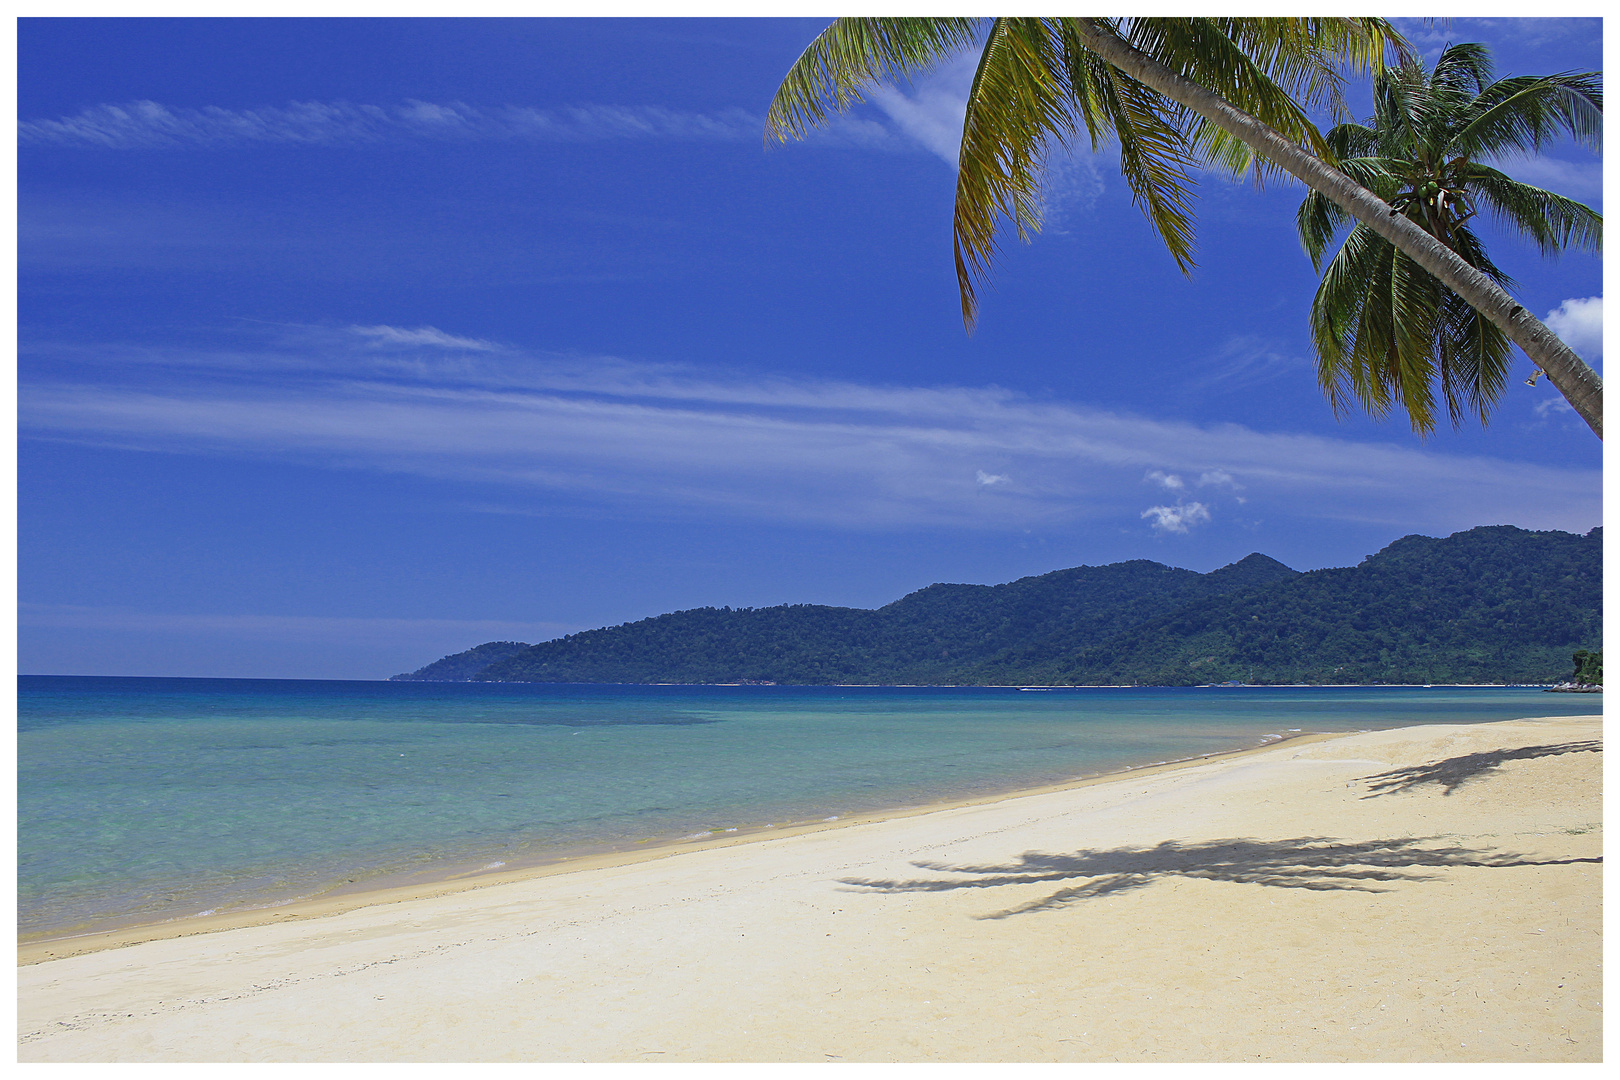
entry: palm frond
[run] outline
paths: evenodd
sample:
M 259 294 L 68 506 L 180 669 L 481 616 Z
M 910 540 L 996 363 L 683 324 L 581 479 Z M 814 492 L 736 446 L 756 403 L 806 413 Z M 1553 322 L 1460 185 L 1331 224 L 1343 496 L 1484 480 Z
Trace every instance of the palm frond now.
M 1453 427 L 1461 427 L 1469 413 L 1479 416 L 1482 422 L 1488 422 L 1490 412 L 1505 390 L 1512 363 L 1512 345 L 1503 332 L 1455 293 L 1445 290 L 1441 294 L 1441 342 L 1439 370 L 1442 390 Z
M 841 112 L 864 100 L 863 91 L 881 82 L 899 83 L 973 44 L 982 30 L 983 20 L 966 18 L 840 18 L 819 35 L 793 64 L 776 92 L 766 117 L 766 141 L 801 137 L 826 121 L 829 109 Z
M 1075 113 L 1068 100 L 1061 48 L 1038 19 L 998 19 L 992 24 L 969 92 L 960 153 L 954 219 L 955 260 L 965 324 L 971 328 L 976 317 L 976 281 L 986 275 L 996 252 L 995 236 L 1000 219 L 1010 219 L 1023 241 L 1041 226 L 1042 162 L 1052 142 L 1065 146 L 1075 130 Z
M 1387 73 L 1385 78 L 1374 80 L 1374 113 L 1368 125 L 1375 133 L 1378 152 L 1384 156 L 1405 159 L 1410 156 L 1418 140 L 1414 119 L 1424 108 L 1422 100 L 1423 75 L 1420 61 L 1410 60 L 1398 69 Z
M 1305 95 L 1309 105 L 1339 87 L 1342 77 L 1318 56 L 1310 42 L 1296 42 L 1293 51 L 1285 50 L 1276 33 L 1264 34 L 1258 22 L 1274 27 L 1288 20 L 1222 20 L 1202 18 L 1134 18 L 1122 25 L 1122 36 L 1134 46 L 1183 76 L 1232 101 L 1243 102 L 1243 109 L 1292 140 L 1302 143 L 1320 141 L 1320 136 L 1290 92 Z M 1259 59 L 1248 54 L 1230 32 L 1238 32 L 1263 51 Z M 1288 85 L 1279 85 L 1274 75 Z
M 1296 224 L 1304 250 L 1311 259 L 1314 269 L 1321 272 L 1324 255 L 1337 234 L 1346 227 L 1353 225 L 1354 218 L 1339 205 L 1318 192 L 1312 191 L 1303 200 L 1296 214 Z
M 1414 430 L 1427 435 L 1435 428 L 1435 400 L 1433 386 L 1438 359 L 1435 348 L 1442 298 L 1436 281 L 1404 253 L 1388 245 L 1390 253 L 1390 281 L 1391 307 L 1394 323 L 1395 352 L 1387 369 L 1387 376 L 1394 385 L 1393 396 L 1405 406 Z
M 1365 188 L 1387 201 L 1394 197 L 1401 184 L 1401 177 L 1396 173 L 1397 163 L 1383 157 L 1356 157 L 1343 159 L 1339 163 L 1339 170 Z
M 1535 242 L 1543 256 L 1555 257 L 1563 250 L 1571 247 L 1598 253 L 1602 248 L 1602 216 L 1590 207 L 1552 192 L 1515 181 L 1498 170 L 1483 166 L 1473 166 L 1469 171 L 1469 189 L 1475 202 L 1488 210 L 1499 224 Z
M 1356 363 L 1357 356 L 1368 352 L 1364 329 L 1368 324 L 1363 311 L 1388 292 L 1378 287 L 1381 268 L 1376 252 L 1380 237 L 1359 226 L 1353 229 L 1324 273 L 1310 311 L 1310 327 L 1317 357 L 1318 381 L 1336 415 L 1343 417 L 1355 401 L 1377 418 L 1387 413 L 1390 403 L 1377 380 L 1369 380 L 1363 366 Z M 1374 325 L 1388 320 L 1371 320 Z
M 1369 157 L 1377 153 L 1380 146 L 1380 135 L 1376 129 L 1362 124 L 1348 122 L 1337 125 L 1328 132 L 1325 139 L 1334 158 L 1340 161 L 1350 158 Z
M 1320 272 L 1326 251 L 1340 231 L 1355 224 L 1356 218 L 1321 192 L 1312 191 L 1307 193 L 1296 213 L 1296 225 L 1303 249 L 1312 260 L 1314 269 Z M 1386 201 L 1393 198 L 1400 185 L 1399 179 L 1391 172 L 1391 161 L 1378 157 L 1344 157 L 1339 160 L 1337 168 L 1348 177 Z M 1345 146 L 1352 142 L 1343 137 L 1343 129 L 1353 125 L 1341 125 L 1330 132 L 1330 138 Z M 1365 132 L 1369 130 L 1354 124 L 1358 131 Z M 1355 139 L 1356 144 L 1364 144 L 1367 140 Z
M 1194 153 L 1182 131 L 1159 111 L 1164 99 L 1142 84 L 1112 68 L 1103 91 L 1113 117 L 1120 148 L 1120 168 L 1137 204 L 1143 211 L 1182 271 L 1187 274 L 1195 266 L 1192 200 Z
M 1451 234 L 1452 248 L 1463 260 L 1505 289 L 1517 287 L 1517 282 L 1503 270 L 1489 257 L 1478 234 L 1465 224 L 1460 224 L 1453 227 Z
M 1448 139 L 1449 155 L 1476 157 L 1491 154 L 1534 152 L 1553 139 L 1569 134 L 1595 148 L 1602 144 L 1602 98 L 1600 77 L 1593 73 L 1574 73 L 1540 77 L 1510 78 L 1488 86 L 1470 106 L 1466 119 Z
M 1430 84 L 1441 92 L 1475 97 L 1490 82 L 1494 67 L 1489 48 L 1480 42 L 1448 45 L 1436 62 L 1429 80 Z
M 1080 43 L 1066 20 L 998 19 L 992 24 L 970 92 L 960 160 L 954 235 L 955 261 L 965 323 L 971 328 L 977 313 L 976 285 L 986 277 L 996 252 L 995 236 L 1001 219 L 1012 222 L 1021 240 L 1040 227 L 1041 172 L 1047 153 L 1068 145 L 1083 126 L 1094 150 L 1111 139 L 1119 144 L 1121 170 L 1137 202 L 1184 273 L 1193 265 L 1192 170 L 1197 162 L 1182 130 L 1185 122 L 1178 106 L 1098 58 Z
M 1305 111 L 1325 103 L 1335 117 L 1343 112 L 1341 60 L 1346 53 L 1358 64 L 1370 64 L 1374 54 L 1381 60 L 1386 44 L 1380 20 L 1249 18 L 1135 18 L 1122 22 L 1122 34 L 1131 44 L 1183 76 L 1233 102 L 1281 134 L 1331 162 L 1334 154 Z M 1200 160 L 1233 175 L 1253 174 L 1257 182 L 1283 173 L 1269 159 L 1257 158 L 1245 144 L 1217 125 L 1195 116 L 1190 119 L 1189 143 Z M 1374 23 L 1370 31 L 1359 24 Z
M 1318 360 L 1318 380 L 1336 415 L 1344 416 L 1354 404 L 1378 419 L 1401 407 L 1415 431 L 1426 435 L 1435 429 L 1441 399 L 1450 422 L 1459 427 L 1470 415 L 1485 421 L 1504 390 L 1511 365 L 1511 344 L 1498 328 L 1393 246 L 1365 226 L 1357 224 L 1326 270 L 1312 305 L 1310 323 Z M 1462 246 L 1477 256 L 1477 242 L 1472 238 Z M 1486 260 L 1482 260 L 1493 277 L 1506 277 Z

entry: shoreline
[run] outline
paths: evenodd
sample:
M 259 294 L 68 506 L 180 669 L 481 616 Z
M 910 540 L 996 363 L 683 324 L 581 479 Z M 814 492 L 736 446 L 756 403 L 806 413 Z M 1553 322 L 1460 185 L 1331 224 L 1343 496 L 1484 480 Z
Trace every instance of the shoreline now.
M 1150 765 L 1013 796 L 828 823 L 791 835 L 722 839 L 625 860 L 225 931 L 159 938 L 18 968 L 19 1061 L 280 1062 L 806 1062 L 1597 1062 L 1602 1060 L 1602 717 L 1589 714 L 1320 734 L 1197 760 Z
M 698 683 L 664 682 L 620 683 L 572 682 L 539 682 L 515 680 L 422 680 L 390 678 L 382 680 L 347 680 L 351 681 L 408 683 L 425 685 L 598 686 L 705 687 L 776 687 L 794 689 L 958 689 L 1075 690 L 1106 689 L 1264 689 L 1445 688 L 1498 688 L 1549 689 L 1558 684 L 1546 682 L 1509 683 L 1259 683 L 1153 684 L 955 684 L 814 683 L 740 682 Z
M 16 940 L 32 954 L 55 943 L 153 937 L 202 925 L 225 927 L 265 921 L 268 912 L 347 909 L 377 896 L 420 894 L 694 849 L 701 843 L 758 839 L 886 817 L 992 798 L 1004 798 L 1156 765 L 1260 748 L 1296 734 L 1360 730 L 1444 718 L 1486 720 L 1563 709 L 1586 712 L 1601 699 L 1533 699 L 1534 689 L 1458 688 L 1262 688 L 1270 693 L 1223 695 L 1176 689 L 1022 687 L 987 690 L 884 688 L 634 688 L 513 685 L 514 695 L 495 689 L 503 716 L 533 697 L 592 702 L 581 723 L 601 714 L 600 702 L 695 700 L 693 718 L 724 721 L 732 710 L 751 717 L 784 693 L 798 710 L 836 699 L 834 711 L 887 710 L 889 698 L 973 700 L 975 709 L 1094 719 L 1118 712 L 1122 718 L 1094 745 L 1083 732 L 1056 738 L 1050 753 L 1037 735 L 1002 754 L 950 757 L 945 769 L 867 769 L 850 783 L 818 780 L 821 758 L 803 758 L 787 785 L 761 775 L 714 791 L 688 777 L 684 790 L 645 803 L 651 812 L 614 815 L 616 797 L 580 797 L 601 814 L 574 814 L 556 791 L 541 818 L 528 813 L 524 801 L 463 805 L 459 815 L 389 823 L 387 806 L 333 789 L 330 805 L 358 815 L 353 829 L 342 815 L 329 817 L 324 838 L 258 820 L 248 800 L 236 800 L 217 856 L 209 845 L 194 846 L 161 864 L 166 836 L 153 834 L 151 854 L 126 877 L 108 871 L 142 851 L 94 849 L 81 875 L 72 863 L 71 848 L 30 849 L 31 868 Z M 383 719 L 399 711 L 388 692 L 371 695 L 356 681 L 350 689 Z M 484 700 L 443 683 L 404 693 L 409 698 Z M 1140 714 L 1155 721 L 1145 740 L 1123 718 Z M 969 724 L 962 744 L 996 749 Z M 470 790 L 495 792 L 476 770 L 466 775 Z M 428 805 L 447 790 L 434 780 L 424 792 Z M 263 861 L 236 859 L 245 849 L 271 852 Z M 1201 730 L 1226 713 L 1242 720 Z M 473 760 L 478 746 L 445 761 Z M 482 831 L 456 827 L 464 820 L 486 824 Z M 188 707 L 190 691 L 179 688 L 178 708 Z M 275 694 L 269 683 L 243 692 Z
M 400 885 L 368 885 L 352 890 L 332 889 L 320 895 L 246 907 L 219 914 L 184 916 L 75 933 L 18 937 L 17 967 L 146 943 L 333 916 L 369 907 L 435 898 L 574 873 L 636 865 L 692 852 L 720 849 L 909 818 L 1077 789 L 1262 753 L 1287 743 L 1306 743 L 1345 738 L 1379 729 L 1360 731 L 1286 733 L 1255 746 L 1138 765 L 1049 784 L 1000 790 L 962 798 L 841 815 L 832 820 L 740 827 L 733 832 L 701 838 L 686 837 L 663 840 L 646 846 L 557 856 L 505 870 L 465 869 L 429 880 Z
M 1318 683 L 1094 684 L 960 684 L 810 683 L 743 682 L 698 683 L 664 682 L 611 683 L 593 682 L 539 682 L 512 680 L 423 680 L 392 677 L 376 679 L 301 679 L 242 676 L 133 676 L 48 673 L 21 673 L 18 678 L 61 679 L 135 679 L 175 681 L 319 682 L 362 683 L 385 683 L 423 685 L 597 686 L 716 687 L 774 687 L 804 689 L 826 688 L 849 689 L 1059 689 L 1074 690 L 1097 689 L 1259 689 L 1450 688 L 1508 688 L 1545 689 L 1558 685 L 1554 682 L 1420 683 Z

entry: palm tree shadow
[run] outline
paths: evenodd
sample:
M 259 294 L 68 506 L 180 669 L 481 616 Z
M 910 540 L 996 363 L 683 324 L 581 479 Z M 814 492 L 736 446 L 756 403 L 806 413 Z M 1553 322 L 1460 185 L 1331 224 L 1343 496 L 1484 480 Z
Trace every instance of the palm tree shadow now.
M 1463 755 L 1428 764 L 1406 767 L 1356 779 L 1368 782 L 1371 792 L 1363 799 L 1409 791 L 1425 784 L 1439 784 L 1444 786 L 1444 795 L 1448 796 L 1464 783 L 1496 770 L 1506 761 L 1522 760 L 1580 752 L 1601 752 L 1602 744 L 1599 739 L 1576 742 L 1533 746 Z
M 919 868 L 958 876 L 947 878 L 902 880 L 840 879 L 844 885 L 890 894 L 981 889 L 1086 879 L 1083 883 L 1065 887 L 1041 899 L 975 918 L 998 919 L 1139 889 L 1166 878 L 1202 879 L 1321 891 L 1385 892 L 1381 884 L 1430 880 L 1436 876 L 1421 869 L 1540 866 L 1601 862 L 1601 858 L 1534 860 L 1522 855 L 1467 848 L 1454 844 L 1444 847 L 1420 846 L 1435 838 L 1404 838 L 1349 842 L 1317 836 L 1268 841 L 1234 839 L 1187 843 L 1168 841 L 1149 847 L 1127 847 L 1062 854 L 1027 852 L 1010 865 L 954 866 L 923 862 L 913 863 Z

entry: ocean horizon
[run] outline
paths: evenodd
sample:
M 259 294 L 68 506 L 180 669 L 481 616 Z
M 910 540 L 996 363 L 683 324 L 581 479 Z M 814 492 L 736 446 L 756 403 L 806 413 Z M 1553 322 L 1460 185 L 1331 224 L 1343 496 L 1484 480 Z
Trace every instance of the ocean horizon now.
M 634 685 L 25 676 L 19 678 L 19 934 L 30 940 L 274 905 L 356 891 L 539 865 L 589 853 L 620 851 L 999 794 L 1261 745 L 1300 734 L 1590 713 L 1592 699 L 1505 686 L 1278 686 L 1029 688 L 721 685 Z

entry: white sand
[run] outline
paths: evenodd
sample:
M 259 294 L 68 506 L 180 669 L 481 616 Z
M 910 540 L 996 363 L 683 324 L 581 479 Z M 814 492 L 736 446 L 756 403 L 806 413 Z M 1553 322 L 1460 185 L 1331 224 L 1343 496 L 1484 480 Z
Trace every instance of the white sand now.
M 1491 751 L 1601 740 L 1599 717 L 1395 730 L 1280 746 L 1222 760 L 990 803 L 364 907 L 334 915 L 155 940 L 20 967 L 19 1052 L 22 1061 L 491 1061 L 1601 1061 L 1601 753 L 1573 748 L 1503 760 L 1447 793 L 1437 781 L 1376 795 L 1368 775 Z

